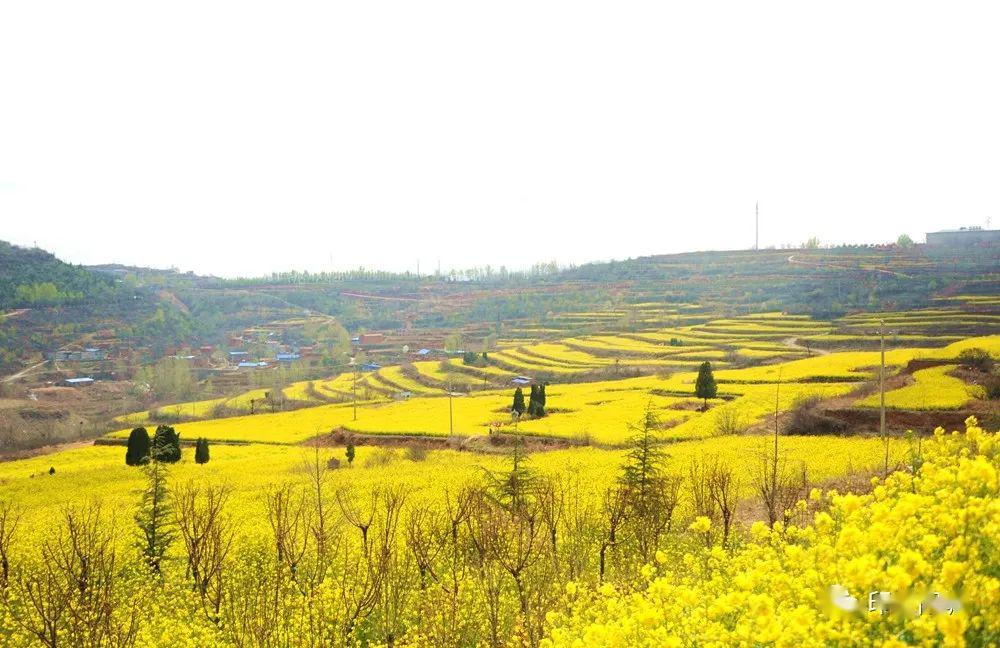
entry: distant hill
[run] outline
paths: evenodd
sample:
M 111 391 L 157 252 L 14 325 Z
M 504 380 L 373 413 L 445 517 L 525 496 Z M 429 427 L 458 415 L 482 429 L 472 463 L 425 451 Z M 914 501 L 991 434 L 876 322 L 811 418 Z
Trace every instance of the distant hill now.
M 98 300 L 113 295 L 115 291 L 114 277 L 93 272 L 83 267 L 65 263 L 50 253 L 37 248 L 23 248 L 0 240 L 0 308 L 52 305 Z

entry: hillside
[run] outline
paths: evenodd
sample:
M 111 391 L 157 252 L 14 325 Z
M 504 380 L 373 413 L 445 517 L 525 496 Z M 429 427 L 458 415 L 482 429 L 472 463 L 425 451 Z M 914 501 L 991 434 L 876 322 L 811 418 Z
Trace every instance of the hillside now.
M 48 619 L 27 601 L 44 587 L 52 606 L 75 605 L 78 613 L 49 624 L 53 643 L 77 645 L 84 617 L 131 638 L 120 645 L 188 644 L 229 646 L 322 645 L 500 646 L 737 644 L 752 636 L 777 645 L 881 645 L 892 634 L 935 645 L 943 638 L 990 646 L 996 635 L 994 559 L 996 444 L 1000 317 L 993 269 L 975 255 L 949 260 L 921 252 L 857 249 L 678 255 L 587 267 L 527 276 L 440 278 L 358 273 L 339 276 L 285 275 L 235 282 L 153 270 L 113 268 L 134 299 L 86 311 L 87 304 L 32 309 L 9 317 L 42 348 L 66 337 L 113 355 L 102 362 L 54 358 L 15 381 L 17 393 L 0 403 L 0 491 L 0 534 L 11 567 L 0 606 L 0 626 L 13 628 L 12 645 L 28 645 Z M 825 596 L 838 583 L 853 593 L 937 589 L 963 598 L 961 614 L 916 623 L 894 615 L 877 624 L 831 614 Z M 47 556 L 68 552 L 73 537 L 84 568 L 94 565 L 113 597 L 78 597 L 77 563 L 47 562 Z M 85 389 L 52 382 L 85 371 L 101 378 Z M 172 536 L 152 516 L 152 497 L 170 509 Z M 948 509 L 966 510 L 975 532 L 959 534 Z M 957 428 L 968 420 L 966 436 L 944 436 L 935 425 Z M 44 328 L 54 318 L 77 318 L 83 325 Z M 223 335 L 220 345 L 193 345 Z M 163 613 L 136 616 L 137 606 Z
M 0 308 L 43 306 L 80 302 L 85 300 L 98 301 L 113 295 L 116 291 L 113 279 L 109 276 L 97 274 L 85 268 L 60 261 L 53 254 L 37 248 L 22 248 L 0 240 Z
M 877 312 L 890 319 L 890 347 L 941 346 L 965 337 L 995 333 L 1000 287 L 1000 253 L 994 248 L 942 251 L 921 246 L 706 252 L 656 256 L 560 269 L 544 263 L 522 272 L 482 268 L 433 277 L 365 270 L 336 273 L 287 272 L 237 280 L 113 264 L 81 268 L 64 263 L 47 253 L 4 244 L 6 287 L 50 285 L 54 299 L 33 299 L 30 306 L 0 312 L 0 389 L 16 399 L 18 411 L 33 412 L 40 404 L 28 399 L 31 390 L 77 376 L 93 376 L 117 385 L 90 391 L 65 420 L 84 413 L 85 425 L 72 425 L 56 439 L 114 427 L 111 420 L 127 411 L 156 410 L 182 402 L 212 404 L 193 408 L 197 416 L 243 413 L 261 393 L 285 393 L 280 408 L 344 399 L 343 385 L 325 391 L 324 382 L 342 375 L 352 352 L 348 337 L 373 330 L 384 336 L 381 344 L 364 348 L 365 355 L 386 369 L 364 379 L 361 386 L 363 398 L 441 391 L 450 385 L 468 390 L 494 388 L 520 372 L 545 380 L 589 382 L 668 371 L 688 371 L 700 361 L 711 360 L 720 367 L 767 363 L 826 350 L 873 348 Z M 146 386 L 160 365 L 181 354 L 196 365 L 183 386 Z M 465 366 L 445 353 L 445 348 L 490 352 L 489 367 Z M 106 359 L 98 362 L 47 361 L 55 352 L 99 348 Z M 271 363 L 259 371 L 243 370 L 230 361 L 229 350 Z M 15 419 L 18 448 L 44 442 Z M 733 319 L 784 312 L 794 319 L 786 323 L 737 321 Z M 309 355 L 293 366 L 278 366 L 277 352 L 295 353 L 305 347 Z M 817 320 L 805 327 L 792 326 L 800 315 Z M 411 355 L 426 348 L 432 357 Z

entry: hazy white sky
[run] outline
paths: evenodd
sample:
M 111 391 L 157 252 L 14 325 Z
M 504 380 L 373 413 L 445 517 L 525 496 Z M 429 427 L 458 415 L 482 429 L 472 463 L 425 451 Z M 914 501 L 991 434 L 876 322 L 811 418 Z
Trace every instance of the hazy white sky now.
M 359 266 L 405 269 L 483 265 L 522 267 L 543 259 L 569 263 L 663 252 L 752 247 L 754 201 L 761 200 L 761 246 L 819 238 L 824 242 L 891 240 L 904 230 L 920 241 L 927 230 L 1000 221 L 1000 23 L 997 3 L 849 2 L 447 2 L 187 2 L 6 0 L 0 3 L 0 240 L 39 245 L 75 263 L 121 262 L 228 275 Z

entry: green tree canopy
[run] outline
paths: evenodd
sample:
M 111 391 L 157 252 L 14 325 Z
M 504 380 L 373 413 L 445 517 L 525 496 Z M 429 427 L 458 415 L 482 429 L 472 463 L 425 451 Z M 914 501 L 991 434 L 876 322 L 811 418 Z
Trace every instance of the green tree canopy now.
M 526 408 L 523 391 L 520 387 L 517 387 L 514 392 L 512 409 L 520 416 L 525 412 Z
M 181 460 L 181 452 L 179 435 L 172 426 L 161 425 L 156 428 L 152 442 L 151 455 L 153 460 L 166 463 L 175 463 Z
M 697 397 L 702 398 L 705 402 L 707 408 L 707 399 L 717 397 L 717 387 L 710 362 L 704 361 L 700 367 L 695 386 L 695 393 Z
M 125 461 L 127 465 L 132 466 L 145 464 L 149 461 L 151 444 L 149 435 L 147 431 L 144 427 L 137 427 L 131 431 L 128 441 Z
M 195 462 L 198 464 L 207 464 L 210 459 L 209 444 L 207 439 L 202 437 L 197 440 L 195 454 Z

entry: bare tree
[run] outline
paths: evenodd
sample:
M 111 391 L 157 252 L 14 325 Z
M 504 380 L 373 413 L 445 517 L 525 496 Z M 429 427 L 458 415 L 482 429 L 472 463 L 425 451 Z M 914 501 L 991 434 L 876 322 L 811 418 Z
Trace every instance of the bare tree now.
M 278 565 L 285 565 L 292 580 L 297 580 L 299 566 L 308 548 L 310 523 L 309 518 L 309 511 L 304 493 L 295 489 L 291 484 L 285 484 L 271 490 L 265 498 L 268 520 L 273 534 Z
M 547 541 L 545 546 L 550 558 L 553 572 L 558 574 L 559 570 L 558 534 L 565 512 L 565 485 L 563 481 L 558 479 L 539 479 L 537 502 L 541 521 L 544 526 L 545 534 Z
M 128 648 L 134 645 L 138 631 L 138 601 L 121 590 L 116 564 L 113 532 L 103 524 L 99 505 L 93 504 L 77 508 L 69 507 L 63 510 L 62 526 L 42 543 L 40 561 L 21 575 L 17 584 L 23 601 L 14 614 L 16 622 L 44 645 L 53 648 L 62 644 L 85 647 L 111 646 L 115 648 Z
M 765 452 L 760 455 L 757 470 L 753 476 L 754 488 L 764 506 L 768 522 L 772 526 L 780 520 L 787 523 L 790 519 L 791 511 L 798 500 L 805 496 L 809 484 L 807 468 L 802 462 L 797 470 L 787 466 L 780 456 Z
M 21 518 L 21 511 L 10 501 L 0 501 L 0 592 L 5 591 L 9 585 L 11 569 L 10 561 L 11 555 L 11 549 Z
M 454 496 L 446 488 L 443 506 L 431 508 L 420 506 L 411 507 L 406 526 L 406 543 L 414 559 L 418 574 L 419 604 L 425 622 L 424 631 L 433 644 L 458 646 L 476 643 L 468 616 L 462 613 L 462 596 L 466 594 L 472 568 L 465 528 L 473 505 L 473 488 L 465 486 Z
M 334 516 L 330 509 L 327 485 L 329 474 L 328 464 L 321 455 L 320 446 L 316 443 L 310 457 L 303 461 L 303 467 L 307 476 L 308 497 L 311 507 L 309 528 L 315 550 L 315 563 L 309 584 L 314 588 L 325 579 L 336 540 L 333 536 Z
M 717 517 L 716 503 L 712 496 L 711 481 L 712 463 L 707 459 L 700 461 L 694 458 L 688 465 L 688 481 L 694 515 L 703 516 L 714 521 Z
M 723 530 L 722 544 L 727 546 L 738 503 L 739 483 L 733 467 L 729 464 L 716 458 L 711 464 L 708 475 L 709 491 L 712 501 L 721 518 Z
M 599 552 L 599 578 L 603 581 L 606 575 L 608 550 L 617 547 L 619 540 L 618 536 L 622 526 L 626 520 L 629 509 L 629 488 L 623 485 L 618 485 L 607 490 L 604 497 L 604 510 L 606 525 Z
M 198 486 L 191 481 L 177 489 L 175 501 L 175 521 L 184 543 L 187 559 L 187 572 L 201 598 L 204 609 L 210 620 L 217 624 L 224 590 L 223 575 L 227 557 L 233 541 L 233 531 L 230 521 L 223 511 L 230 495 L 229 489 L 223 485 Z
M 378 534 L 371 533 L 382 492 L 380 488 L 373 488 L 366 497 L 357 498 L 349 488 L 340 488 L 335 495 L 343 518 L 349 526 L 353 527 L 359 532 L 354 541 L 342 543 L 338 559 L 339 592 L 344 620 L 342 630 L 345 642 L 350 643 L 359 622 L 367 617 L 378 603 L 384 570 L 384 554 Z

